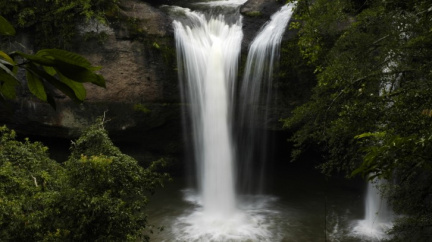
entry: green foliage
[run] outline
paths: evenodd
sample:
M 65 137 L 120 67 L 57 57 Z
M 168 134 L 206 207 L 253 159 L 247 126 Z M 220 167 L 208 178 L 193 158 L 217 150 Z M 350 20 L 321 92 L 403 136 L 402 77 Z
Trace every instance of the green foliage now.
M 17 51 L 10 54 L 0 51 L 0 101 L 7 99 L 14 99 L 16 96 L 16 87 L 22 83 L 16 77 L 18 69 L 23 69 L 26 73 L 27 86 L 29 90 L 34 96 L 43 101 L 48 102 L 55 108 L 54 94 L 52 90 L 54 88 L 59 90 L 77 102 L 83 102 L 86 96 L 86 90 L 82 83 L 88 82 L 105 88 L 105 81 L 103 77 L 94 72 L 101 68 L 92 66 L 91 63 L 81 56 L 77 54 L 63 50 L 55 49 L 44 49 L 39 51 L 34 55 L 27 54 Z M 13 27 L 8 25 L 8 21 L 0 17 L 0 26 L 5 26 L 0 29 L 0 33 L 13 33 Z
M 342 34 L 345 23 L 350 21 L 350 14 L 353 10 L 350 5 L 351 5 L 350 0 L 324 1 L 310 1 L 304 0 L 302 1 L 297 1 L 297 4 L 295 17 L 296 21 L 291 23 L 290 28 L 299 29 L 299 35 L 300 37 L 298 43 L 304 58 L 308 59 L 310 64 L 319 64 L 322 60 L 326 52 L 332 47 L 332 43 Z
M 0 35 L 15 35 L 15 30 L 13 26 L 2 16 L 0 16 Z
M 12 21 L 13 25 L 23 32 L 30 33 L 34 36 L 36 47 L 41 48 L 61 48 L 63 49 L 71 47 L 73 40 L 79 34 L 77 26 L 94 19 L 97 23 L 103 24 L 107 24 L 107 16 L 114 15 L 118 8 L 118 0 L 36 0 L 30 1 L 14 0 L 0 1 L 1 14 Z
M 315 69 L 317 84 L 309 101 L 296 109 L 291 117 L 285 120 L 285 127 L 292 129 L 295 133 L 292 139 L 298 149 L 293 153 L 294 158 L 312 144 L 317 144 L 326 160 L 320 167 L 326 173 L 342 171 L 348 176 L 360 174 L 371 179 L 375 177 L 395 181 L 388 193 L 389 201 L 396 212 L 405 216 L 397 221 L 392 232 L 396 241 L 409 241 L 430 238 L 432 227 L 430 222 L 432 177 L 431 128 L 430 110 L 432 105 L 432 31 L 430 2 L 425 0 L 408 3 L 400 0 L 384 1 L 355 1 L 351 0 L 329 1 L 320 0 L 314 1 L 298 1 L 297 22 L 293 27 L 299 28 L 299 44 L 303 55 Z
M 1 141 L 0 142 L 0 237 L 6 241 L 30 241 L 41 240 L 48 234 L 55 231 L 57 221 L 56 216 L 59 211 L 57 205 L 57 201 L 60 195 L 59 192 L 62 189 L 64 180 L 64 169 L 54 161 L 50 159 L 47 152 L 48 148 L 39 143 L 33 143 L 28 140 L 21 142 L 15 140 L 15 133 L 2 126 L 0 130 Z
M 74 220 L 71 231 L 72 240 L 84 240 L 123 241 L 135 239 L 144 239 L 143 231 L 146 225 L 145 206 L 148 200 L 147 195 L 153 192 L 157 186 L 162 186 L 167 175 L 154 172 L 159 165 L 163 165 L 163 161 L 158 161 L 146 169 L 140 167 L 135 159 L 122 153 L 118 148 L 114 146 L 103 127 L 103 123 L 99 121 L 85 132 L 73 145 L 71 155 L 65 166 L 68 171 L 71 189 L 63 202 L 69 204 L 65 214 L 74 214 L 78 219 Z
M 135 159 L 124 154 L 112 143 L 103 127 L 103 123 L 100 119 L 96 124 L 90 127 L 71 147 L 72 152 L 68 161 L 61 165 L 49 158 L 46 147 L 39 143 L 33 143 L 29 141 L 21 142 L 15 140 L 15 133 L 4 127 L 0 128 L 0 234 L 1 238 L 8 241 L 146 241 L 145 231 L 147 224 L 144 208 L 148 200 L 148 195 L 152 194 L 155 188 L 162 185 L 168 175 L 155 172 L 165 162 L 161 161 L 154 162 L 147 168 L 140 167 Z

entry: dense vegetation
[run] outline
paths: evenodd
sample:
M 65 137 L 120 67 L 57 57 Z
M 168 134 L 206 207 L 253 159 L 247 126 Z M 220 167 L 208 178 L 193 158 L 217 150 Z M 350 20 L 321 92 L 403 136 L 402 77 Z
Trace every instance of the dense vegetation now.
M 107 24 L 107 17 L 114 16 L 118 9 L 118 5 L 119 0 L 34 0 L 30 1 L 14 0 L 9 0 L 5 1 L 0 1 L 0 14 L 11 21 L 20 31 L 30 34 L 34 39 L 35 48 L 70 48 L 73 40 L 79 33 L 78 24 L 91 21 L 101 24 Z
M 285 119 L 285 126 L 296 132 L 292 139 L 297 149 L 293 154 L 293 159 L 313 145 L 326 157 L 320 167 L 324 173 L 342 172 L 350 176 L 360 174 L 371 180 L 377 178 L 391 181 L 385 194 L 396 213 L 402 215 L 398 218 L 392 231 L 394 241 L 430 241 L 432 237 L 432 143 L 432 6 L 430 1 L 424 0 L 415 1 L 389 0 L 372 1 L 366 0 L 338 0 L 334 1 L 320 0 L 313 1 L 299 0 L 297 5 L 296 20 L 291 26 L 298 29 L 299 45 L 303 55 L 315 69 L 317 83 L 309 101 L 295 110 L 292 117 Z
M 103 122 L 100 120 L 81 135 L 79 139 L 72 143 L 70 157 L 66 162 L 60 164 L 49 158 L 48 148 L 37 142 L 30 142 L 27 138 L 24 142 L 16 141 L 15 132 L 9 130 L 5 127 L 0 127 L 0 237 L 2 241 L 127 241 L 148 240 L 145 234 L 147 225 L 145 209 L 149 194 L 166 179 L 167 175 L 156 172 L 157 167 L 164 161 L 153 162 L 147 169 L 139 166 L 136 160 L 124 154 L 112 143 L 103 127 Z
M 164 164 L 163 160 L 153 162 L 147 169 L 140 166 L 135 159 L 122 153 L 110 140 L 103 126 L 103 121 L 99 120 L 85 132 L 77 141 L 73 142 L 69 159 L 61 164 L 49 158 L 48 148 L 37 142 L 30 142 L 27 138 L 23 142 L 16 140 L 16 133 L 3 126 L 0 130 L 0 240 L 11 241 L 147 241 L 149 233 L 145 210 L 149 195 L 168 178 L 167 174 L 157 172 L 158 167 Z M 20 52 L 3 45 L 9 51 L 0 51 L 0 105 L 8 104 L 7 100 L 17 97 L 17 87 L 26 88 L 37 98 L 50 104 L 55 108 L 55 97 L 59 91 L 78 103 L 84 101 L 86 95 L 85 82 L 105 87 L 105 79 L 95 72 L 100 68 L 92 66 L 88 60 L 77 54 L 61 49 L 42 49 L 33 54 L 31 50 Z M 72 41 L 79 31 L 77 26 L 84 21 L 94 21 L 105 24 L 105 17 L 117 8 L 117 0 L 105 1 L 47 1 L 40 1 L 9 1 L 0 3 L 1 14 L 7 17 L 8 21 L 0 15 L 0 35 L 11 36 L 8 40 L 13 40 L 16 25 L 18 31 L 25 32 L 35 37 L 34 43 L 36 47 L 59 47 L 68 48 Z M 12 20 L 12 26 L 8 20 Z

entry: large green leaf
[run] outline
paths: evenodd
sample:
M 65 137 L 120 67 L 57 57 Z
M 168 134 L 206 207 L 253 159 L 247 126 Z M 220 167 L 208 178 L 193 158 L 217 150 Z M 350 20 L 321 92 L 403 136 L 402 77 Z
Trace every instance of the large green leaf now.
M 99 68 L 97 67 L 93 67 L 90 62 L 83 57 L 77 54 L 70 52 L 62 50 L 52 49 L 45 49 L 40 51 L 35 55 L 30 55 L 20 52 L 14 52 L 11 56 L 18 55 L 28 60 L 40 65 L 44 66 L 46 72 L 53 76 L 56 72 L 61 74 L 73 81 L 80 82 L 89 82 L 102 87 L 105 87 L 105 79 L 101 76 L 93 72 Z M 52 68 L 49 67 L 54 67 L 54 71 Z
M 39 77 L 35 75 L 30 71 L 27 70 L 26 72 L 28 87 L 31 93 L 41 100 L 46 101 L 47 101 L 47 95 L 42 81 Z
M 81 101 L 76 95 L 73 89 L 68 86 L 49 74 L 44 71 L 40 70 L 38 67 L 33 64 L 28 64 L 27 69 L 40 78 L 43 79 L 49 83 L 62 92 L 73 100 L 80 103 Z
M 15 88 L 19 83 L 13 75 L 11 75 L 3 70 L 4 69 L 0 69 L 0 93 L 4 98 L 9 99 L 14 99 L 16 96 L 16 92 Z
M 7 62 L 11 65 L 13 66 L 13 70 L 12 70 L 14 74 L 16 74 L 18 69 L 16 62 L 8 55 L 5 52 L 1 51 L 0 52 L 0 58 L 4 59 Z
M 14 74 L 7 66 L 2 63 L 0 63 L 0 69 L 4 69 L 2 70 L 4 71 L 14 78 L 16 79 Z
M 52 76 L 54 76 L 56 73 L 56 71 L 53 67 L 49 66 L 43 66 L 43 68 L 45 71 L 46 72 Z
M 12 65 L 11 63 L 5 60 L 1 59 L 0 60 L 0 64 L 1 64 L 5 67 L 12 71 L 12 72 L 14 76 L 17 72 L 17 66 Z
M 84 100 L 86 96 L 86 90 L 83 85 L 82 83 L 71 80 L 65 76 L 61 74 L 59 74 L 59 75 L 61 82 L 62 82 L 71 88 L 74 92 L 76 96 L 79 100 L 84 101 Z
M 11 35 L 9 36 L 15 35 L 15 30 L 13 26 L 3 17 L 0 14 L 0 35 Z
M 89 82 L 102 87 L 105 87 L 105 80 L 99 75 L 87 69 L 80 66 L 73 65 L 59 61 L 57 61 L 57 63 L 55 67 L 55 70 L 59 73 L 72 80 L 78 82 Z
M 37 52 L 36 55 L 37 56 L 55 60 L 59 60 L 59 61 L 73 65 L 83 67 L 87 69 L 91 70 L 92 66 L 90 62 L 88 60 L 81 56 L 75 53 L 63 50 L 55 49 L 44 49 Z
M 18 52 L 14 52 L 10 55 L 13 57 L 16 55 L 22 56 L 21 57 L 33 62 L 37 64 L 48 66 L 53 66 L 57 63 L 52 59 L 51 59 L 44 57 L 34 55 L 30 55 L 20 52 L 16 51 Z

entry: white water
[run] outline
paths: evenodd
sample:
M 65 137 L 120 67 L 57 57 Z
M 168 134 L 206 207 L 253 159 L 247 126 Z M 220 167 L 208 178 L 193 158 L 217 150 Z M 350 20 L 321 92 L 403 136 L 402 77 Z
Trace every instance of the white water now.
M 204 213 L 214 216 L 227 216 L 236 210 L 235 205 L 233 164 L 234 152 L 232 148 L 232 140 L 229 123 L 231 104 L 230 90 L 235 79 L 237 62 L 242 38 L 241 19 L 231 25 L 226 24 L 222 15 L 208 19 L 202 14 L 194 12 L 185 11 L 192 24 L 186 25 L 174 20 L 174 26 L 177 45 L 178 66 L 182 66 L 182 81 L 185 82 L 184 95 L 191 104 L 191 114 L 192 130 L 194 134 L 194 143 L 195 159 L 197 163 L 200 188 L 203 203 Z
M 265 24 L 251 44 L 249 50 L 244 74 L 240 89 L 240 95 L 238 99 L 239 105 L 239 126 L 243 128 L 238 135 L 238 148 L 240 152 L 239 158 L 241 162 L 238 167 L 239 181 L 239 187 L 243 192 L 250 193 L 263 193 L 265 166 L 268 157 L 266 152 L 267 138 L 265 131 L 265 127 L 258 127 L 259 124 L 265 124 L 268 116 L 266 112 L 271 104 L 272 94 L 273 69 L 278 60 L 281 40 L 290 19 L 293 13 L 294 4 L 289 4 L 284 6 L 272 16 L 270 21 Z
M 360 220 L 354 228 L 353 233 L 356 237 L 359 237 L 370 240 L 381 240 L 389 237 L 385 232 L 392 227 L 393 215 L 390 208 L 388 207 L 386 199 L 382 197 L 380 192 L 377 187 L 384 184 L 382 180 L 378 180 L 375 182 L 369 182 L 367 188 L 367 192 L 365 200 L 365 216 L 364 220 Z
M 356 236 L 371 240 L 380 240 L 388 238 L 388 234 L 386 233 L 393 225 L 394 214 L 387 204 L 387 200 L 383 198 L 378 188 L 386 183 L 378 178 L 373 181 L 368 182 L 365 203 L 365 216 L 364 220 L 360 220 L 354 228 L 353 232 Z M 380 85 L 379 95 L 381 96 L 390 93 L 396 89 L 397 89 L 400 78 L 400 75 L 393 74 L 389 75 L 393 68 L 397 67 L 397 63 L 391 60 L 395 58 L 393 53 L 389 53 L 387 58 L 388 64 L 382 69 L 383 76 Z M 386 107 L 391 107 L 394 102 L 388 102 Z M 385 124 L 378 124 L 381 126 L 385 126 Z
M 237 13 L 233 16 L 205 16 L 204 14 L 176 7 L 174 11 L 182 11 L 187 20 L 173 22 L 175 33 L 180 82 L 184 101 L 189 104 L 190 116 L 187 120 L 193 134 L 193 145 L 198 187 L 198 193 L 188 193 L 185 199 L 196 205 L 196 209 L 179 218 L 174 224 L 173 230 L 178 240 L 193 241 L 243 241 L 247 240 L 260 241 L 277 241 L 279 234 L 269 231 L 274 224 L 268 215 L 278 213 L 267 208 L 268 197 L 262 197 L 255 199 L 255 203 L 238 202 L 235 191 L 235 180 L 234 169 L 236 158 L 232 133 L 234 91 L 243 34 L 241 16 Z M 263 45 L 256 44 L 250 49 L 261 53 L 260 48 L 271 49 L 271 54 L 255 60 L 255 68 L 271 69 L 278 44 L 291 14 L 291 7 L 283 7 L 262 30 L 257 38 L 257 42 L 267 41 L 271 42 Z M 234 5 L 242 1 L 224 1 Z M 255 78 L 247 81 L 252 85 L 252 81 L 262 81 Z M 248 75 L 255 75 L 250 70 Z M 279 19 L 285 19 L 283 24 Z M 231 23 L 224 19 L 230 19 Z M 273 34 L 273 30 L 278 33 Z M 268 77 L 263 80 L 268 81 Z M 252 149 L 258 147 L 248 147 Z
M 246 0 L 221 0 L 220 1 L 216 1 L 200 2 L 195 4 L 199 4 L 202 5 L 217 6 L 221 6 L 238 7 L 248 1 Z

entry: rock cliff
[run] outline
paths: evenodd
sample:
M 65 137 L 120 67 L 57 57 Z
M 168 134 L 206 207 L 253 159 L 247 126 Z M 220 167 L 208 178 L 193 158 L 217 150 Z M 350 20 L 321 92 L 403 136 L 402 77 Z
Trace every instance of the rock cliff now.
M 120 4 L 119 16 L 111 21 L 109 26 L 100 26 L 95 23 L 89 23 L 79 29 L 83 34 L 104 32 L 106 38 L 101 42 L 95 39 L 85 40 L 77 39 L 74 51 L 86 57 L 91 63 L 104 67 L 99 71 L 106 79 L 106 89 L 87 85 L 87 100 L 82 104 L 72 103 L 68 98 L 59 94 L 57 98 L 58 106 L 57 110 L 53 110 L 49 105 L 36 100 L 26 93 L 12 105 L 14 112 L 9 112 L 5 109 L 1 110 L 0 121 L 26 135 L 37 135 L 49 137 L 58 137 L 70 139 L 78 136 L 81 130 L 89 125 L 97 117 L 103 115 L 109 120 L 106 126 L 112 136 L 116 139 L 124 141 L 139 140 L 146 145 L 146 149 L 153 149 L 157 152 L 180 152 L 179 142 L 181 138 L 181 103 L 176 70 L 174 41 L 171 20 L 157 5 L 175 3 L 175 0 L 156 1 L 122 0 Z M 273 0 L 250 0 L 241 7 L 241 12 L 244 16 L 244 45 L 245 50 L 256 33 L 272 14 L 280 8 L 283 3 Z

